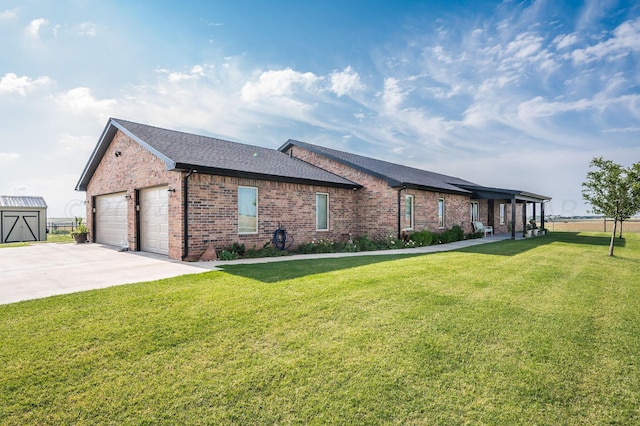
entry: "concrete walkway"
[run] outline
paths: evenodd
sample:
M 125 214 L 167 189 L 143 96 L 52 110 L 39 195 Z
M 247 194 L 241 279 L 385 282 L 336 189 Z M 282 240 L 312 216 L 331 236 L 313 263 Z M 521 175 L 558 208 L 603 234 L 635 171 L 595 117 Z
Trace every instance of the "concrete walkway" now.
M 510 234 L 500 234 L 483 238 L 459 241 L 452 243 L 422 247 L 401 249 L 360 252 L 336 253 L 308 254 L 303 254 L 291 256 L 272 257 L 249 259 L 241 259 L 230 261 L 214 261 L 217 266 L 237 264 L 254 264 L 298 260 L 332 258 L 385 255 L 419 254 L 423 254 L 448 251 L 510 239 Z
M 116 248 L 97 244 L 39 244 L 23 247 L 0 248 L 0 305 L 26 300 L 90 290 L 131 283 L 141 282 L 218 270 L 219 266 L 239 264 L 254 264 L 312 259 L 321 259 L 360 256 L 418 254 L 447 251 L 509 239 L 510 234 L 501 234 L 491 237 L 461 241 L 440 245 L 407 249 L 364 252 L 312 254 L 227 261 L 199 262 L 190 263 L 170 260 L 165 256 L 142 252 L 118 252 Z

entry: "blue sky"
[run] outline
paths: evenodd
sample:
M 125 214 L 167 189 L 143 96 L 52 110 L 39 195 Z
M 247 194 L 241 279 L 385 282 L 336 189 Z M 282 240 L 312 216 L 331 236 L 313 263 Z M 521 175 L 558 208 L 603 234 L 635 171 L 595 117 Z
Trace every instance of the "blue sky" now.
M 603 156 L 626 166 L 640 159 L 640 4 L 631 1 L 595 0 L 580 2 L 536 1 L 282 1 L 57 1 L 1 0 L 0 11 L 0 195 L 43 195 L 49 205 L 49 217 L 84 215 L 83 195 L 73 189 L 109 117 L 114 117 L 273 148 L 292 138 L 464 178 L 484 185 L 526 190 L 554 197 L 546 212 L 564 215 L 583 214 L 588 210 L 581 198 L 581 186 L 593 156 Z

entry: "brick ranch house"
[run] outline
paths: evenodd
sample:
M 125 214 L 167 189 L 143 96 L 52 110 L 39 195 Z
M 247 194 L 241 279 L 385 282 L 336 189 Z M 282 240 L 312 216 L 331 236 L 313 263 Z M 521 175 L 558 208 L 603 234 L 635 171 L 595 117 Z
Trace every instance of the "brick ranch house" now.
M 211 244 L 218 250 L 235 242 L 260 247 L 271 240 L 276 229 L 281 225 L 300 244 L 316 239 L 340 240 L 350 235 L 377 238 L 400 235 L 403 230 L 443 230 L 459 224 L 467 232 L 472 232 L 472 220 L 493 226 L 495 233 L 511 232 L 513 239 L 526 222 L 526 204 L 539 204 L 544 219 L 544 203 L 551 198 L 522 191 L 484 187 L 462 179 L 387 162 L 290 139 L 277 150 L 243 144 L 110 118 L 76 186 L 77 191 L 86 191 L 87 221 L 92 241 L 100 243 L 168 255 L 170 259 L 197 260 Z

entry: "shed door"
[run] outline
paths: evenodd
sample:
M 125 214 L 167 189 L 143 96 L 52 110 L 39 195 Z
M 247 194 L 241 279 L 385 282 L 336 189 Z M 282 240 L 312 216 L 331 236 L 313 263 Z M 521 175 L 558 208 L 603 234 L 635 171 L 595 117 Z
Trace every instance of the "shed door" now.
M 120 246 L 122 242 L 127 240 L 127 200 L 125 197 L 126 193 L 121 193 L 99 196 L 95 198 L 96 206 L 96 212 L 95 241 L 98 243 Z
M 4 211 L 2 214 L 2 243 L 19 242 L 38 241 L 40 229 L 39 216 L 38 212 L 24 212 Z
M 141 250 L 161 254 L 168 254 L 168 186 L 163 186 L 141 190 L 140 193 L 140 226 Z

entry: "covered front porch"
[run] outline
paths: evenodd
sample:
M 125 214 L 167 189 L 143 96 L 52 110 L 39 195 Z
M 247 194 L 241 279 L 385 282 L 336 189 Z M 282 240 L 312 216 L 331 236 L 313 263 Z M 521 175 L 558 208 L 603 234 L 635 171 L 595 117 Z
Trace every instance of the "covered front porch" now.
M 471 214 L 474 221 L 474 214 L 478 215 L 478 220 L 487 226 L 491 226 L 495 232 L 500 234 L 509 233 L 512 240 L 516 239 L 516 235 L 525 233 L 529 227 L 534 226 L 538 229 L 545 229 L 545 204 L 552 199 L 547 196 L 519 190 L 486 187 L 474 185 L 458 185 L 472 192 L 471 198 L 472 202 Z M 531 217 L 535 225 L 531 224 L 528 219 L 528 210 L 531 210 Z M 477 213 L 474 213 L 474 202 L 479 204 L 476 209 Z M 480 203 L 487 208 L 481 208 Z M 536 223 L 539 216 L 540 222 Z

